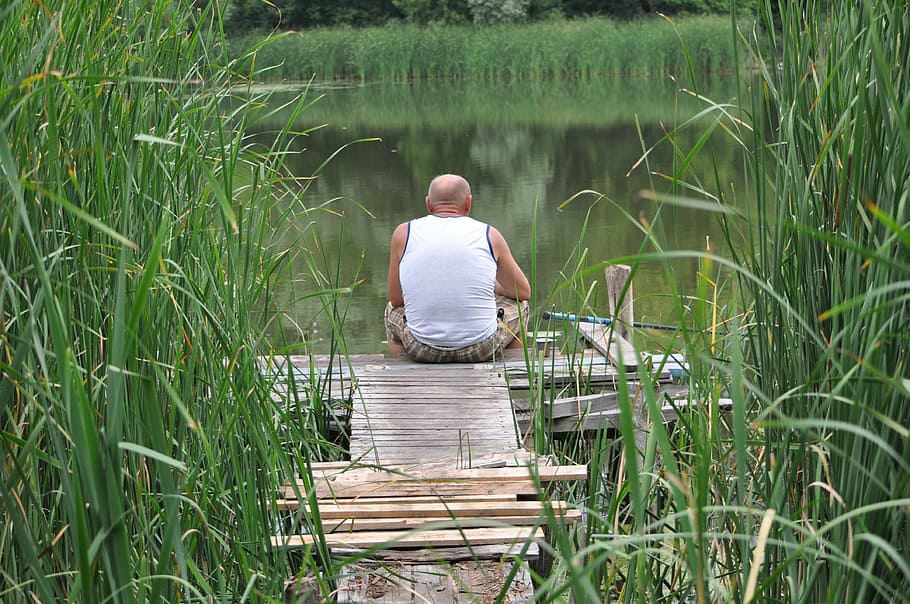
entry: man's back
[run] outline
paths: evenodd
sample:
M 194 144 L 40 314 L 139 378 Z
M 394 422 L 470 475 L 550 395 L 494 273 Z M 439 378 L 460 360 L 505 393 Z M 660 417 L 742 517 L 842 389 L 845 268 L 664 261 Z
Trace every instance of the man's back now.
M 489 226 L 466 216 L 444 217 L 430 215 L 410 222 L 407 242 L 401 260 L 401 284 L 405 302 L 405 312 L 411 332 L 417 340 L 433 346 L 453 348 L 474 344 L 491 336 L 496 331 L 496 308 L 494 291 L 497 266 L 488 236 Z
M 469 218 L 472 201 L 470 186 L 463 176 L 444 174 L 432 179 L 425 202 L 428 216 L 398 225 L 391 237 L 388 282 L 389 301 L 384 316 L 390 352 L 397 355 L 404 351 L 419 362 L 476 362 L 488 360 L 497 352 L 515 343 L 527 320 L 529 308 L 530 284 L 515 260 L 502 234 L 495 228 Z

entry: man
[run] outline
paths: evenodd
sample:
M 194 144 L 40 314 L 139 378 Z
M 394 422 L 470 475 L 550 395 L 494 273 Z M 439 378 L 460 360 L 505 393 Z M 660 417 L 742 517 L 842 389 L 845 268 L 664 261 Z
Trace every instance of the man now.
M 385 324 L 390 352 L 395 356 L 404 352 L 418 362 L 479 362 L 488 360 L 511 344 L 520 330 L 520 321 L 527 321 L 531 285 L 513 257 L 504 238 L 496 228 L 469 217 L 472 200 L 470 185 L 462 176 L 445 174 L 432 179 L 426 199 L 427 216 L 398 225 L 392 235 L 388 283 L 389 301 L 385 313 Z

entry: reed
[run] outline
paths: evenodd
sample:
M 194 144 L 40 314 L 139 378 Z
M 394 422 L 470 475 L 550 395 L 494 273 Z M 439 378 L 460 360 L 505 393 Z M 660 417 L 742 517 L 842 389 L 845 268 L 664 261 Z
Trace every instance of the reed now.
M 333 323 L 331 350 L 345 357 L 344 320 L 352 289 L 340 269 L 341 251 L 322 248 L 313 215 L 331 206 L 309 207 L 286 181 L 290 137 L 310 98 L 308 90 L 276 110 L 253 88 L 235 97 L 235 83 L 323 71 L 331 77 L 461 77 L 451 62 L 429 57 L 419 64 L 401 49 L 445 49 L 476 42 L 476 54 L 458 57 L 457 66 L 476 77 L 614 73 L 638 68 L 604 55 L 622 50 L 629 61 L 662 47 L 642 22 L 635 41 L 614 42 L 609 22 L 558 23 L 534 32 L 540 41 L 560 28 L 573 32 L 547 52 L 529 52 L 534 35 L 504 27 L 498 53 L 472 30 L 421 30 L 428 42 L 391 44 L 403 63 L 352 70 L 386 42 L 381 32 L 345 32 L 346 46 L 333 46 L 337 32 L 316 32 L 328 50 L 315 63 L 288 35 L 227 59 L 217 18 L 184 2 L 144 4 L 107 0 L 36 4 L 18 0 L 0 10 L 0 116 L 0 443 L 0 568 L 3 600 L 78 601 L 278 600 L 287 576 L 312 574 L 326 598 L 347 559 L 332 559 L 321 545 L 294 560 L 268 546 L 268 535 L 287 528 L 272 512 L 268 495 L 288 475 L 309 476 L 309 462 L 342 455 L 328 438 L 326 419 L 334 393 L 314 365 L 306 377 L 263 371 L 262 354 L 281 360 L 310 335 L 274 302 L 276 287 L 293 287 L 297 297 L 316 297 Z M 907 398 L 910 130 L 906 122 L 909 17 L 896 0 L 781 3 L 782 33 L 775 33 L 769 8 L 763 14 L 771 44 L 748 23 L 723 30 L 735 66 L 739 35 L 749 41 L 760 79 L 742 81 L 741 108 L 706 101 L 698 119 L 680 114 L 660 142 L 643 141 L 641 168 L 652 175 L 657 218 L 643 224 L 606 195 L 594 194 L 592 203 L 615 203 L 619 215 L 643 234 L 639 254 L 607 261 L 663 267 L 682 331 L 673 339 L 636 337 L 641 349 L 682 350 L 691 363 L 690 404 L 671 427 L 659 420 L 663 398 L 648 371 L 619 383 L 622 430 L 557 441 L 549 434 L 541 400 L 558 394 L 540 378 L 533 383 L 536 451 L 591 466 L 588 486 L 569 495 L 587 510 L 587 521 L 578 535 L 549 516 L 554 567 L 538 577 L 537 600 L 634 601 L 906 601 L 908 522 Z M 603 258 L 589 258 L 582 231 L 554 292 L 534 291 L 538 303 L 598 315 Z M 667 243 L 674 205 L 698 206 L 725 225 L 731 258 L 703 250 L 671 251 Z M 718 166 L 708 133 L 729 134 L 753 171 L 755 212 L 740 209 Z M 716 37 L 694 33 L 683 20 L 672 24 L 684 50 L 654 52 L 657 70 L 677 69 L 694 83 Z M 288 275 L 291 244 L 303 239 L 308 275 Z M 677 259 L 698 262 L 699 276 L 692 291 L 680 286 Z M 672 146 L 671 166 L 651 165 L 651 143 Z M 270 66 L 273 46 L 299 66 L 292 74 Z M 260 127 L 275 131 L 275 142 L 264 146 L 246 136 Z M 546 360 L 526 349 L 531 375 L 543 375 Z M 319 514 L 290 520 L 319 535 Z M 272 403 L 280 387 L 290 404 Z M 272 344 L 265 333 L 289 334 Z M 580 374 L 574 391 L 588 387 Z M 567 342 L 569 355 L 585 353 Z
M 330 458 L 334 452 L 311 411 L 322 395 L 319 385 L 300 395 L 304 414 L 273 404 L 274 379 L 264 372 L 259 357 L 272 351 L 263 338 L 269 320 L 262 315 L 277 282 L 287 280 L 288 251 L 274 246 L 274 228 L 291 209 L 301 218 L 314 212 L 285 187 L 284 145 L 289 129 L 278 130 L 275 144 L 265 149 L 247 141 L 247 129 L 265 113 L 266 97 L 254 95 L 228 104 L 245 56 L 231 64 L 220 51 L 225 42 L 213 9 L 189 2 L 122 2 L 118 0 L 84 0 L 73 3 L 12 1 L 0 13 L 3 84 L 0 90 L 0 411 L 0 569 L 3 601 L 239 601 L 278 598 L 296 567 L 267 544 L 276 522 L 268 501 L 278 482 L 311 459 Z
M 758 483 L 768 507 L 780 510 L 778 516 L 813 528 L 814 535 L 776 524 L 769 535 L 779 542 L 767 552 L 773 569 L 758 586 L 770 593 L 782 592 L 802 601 L 854 599 L 905 600 L 904 586 L 910 575 L 907 559 L 907 482 L 910 470 L 905 452 L 908 421 L 907 384 L 903 372 L 908 350 L 908 223 L 907 184 L 910 180 L 910 130 L 907 125 L 908 51 L 903 38 L 910 21 L 900 3 L 868 0 L 863 2 L 806 3 L 803 11 L 782 11 L 782 32 L 773 46 L 784 48 L 776 71 L 774 57 L 763 57 L 768 99 L 754 98 L 752 110 L 761 137 L 754 150 L 757 166 L 768 160 L 774 168 L 770 174 L 761 172 L 759 211 L 768 218 L 760 222 L 743 260 L 763 279 L 743 281 L 755 306 L 755 326 L 748 341 L 747 357 L 761 369 L 752 378 L 767 398 L 763 419 L 767 426 Z M 769 125 L 779 130 L 783 146 L 764 138 Z
M 908 347 L 908 203 L 910 130 L 906 123 L 907 49 L 902 37 L 909 21 L 899 2 L 780 3 L 782 29 L 776 33 L 769 4 L 762 13 L 770 40 L 750 37 L 759 80 L 742 80 L 742 106 L 728 107 L 706 101 L 705 112 L 714 118 L 707 131 L 724 131 L 739 143 L 752 174 L 757 207 L 735 207 L 736 194 L 713 174 L 691 169 L 696 155 L 713 155 L 709 136 L 689 147 L 677 133 L 696 124 L 681 118 L 660 143 L 675 147 L 677 160 L 670 167 L 650 165 L 649 142 L 643 146 L 643 168 L 672 176 L 652 194 L 666 217 L 677 203 L 702 207 L 724 224 L 731 258 L 700 250 L 667 251 L 662 217 L 644 226 L 641 254 L 609 260 L 633 265 L 664 263 L 673 284 L 673 258 L 699 258 L 699 282 L 694 291 L 672 287 L 681 326 L 688 327 L 671 346 L 683 351 L 691 363 L 690 398 L 697 402 L 670 428 L 658 421 L 659 394 L 645 374 L 639 391 L 620 383 L 622 466 L 611 468 L 611 438 L 600 432 L 587 441 L 590 469 L 588 530 L 578 546 L 559 537 L 559 568 L 542 587 L 542 593 L 571 589 L 577 594 L 608 594 L 620 601 L 906 601 L 908 520 L 907 381 L 904 372 Z M 581 312 L 597 312 L 597 279 L 603 263 L 586 259 L 580 244 L 577 267 L 556 296 L 574 295 Z M 645 437 L 636 441 L 634 419 L 643 405 L 649 422 Z M 558 454 L 579 455 L 579 449 L 543 442 Z M 717 304 L 725 287 L 736 293 L 730 305 Z M 728 412 L 718 406 L 720 395 L 731 399 Z M 607 195 L 594 195 L 594 203 L 612 203 Z M 752 27 L 740 27 L 743 37 L 754 36 Z
M 662 75 L 666 73 L 687 74 L 687 63 L 680 50 L 679 39 L 689 46 L 693 64 L 700 73 L 723 73 L 740 69 L 734 59 L 734 39 L 728 35 L 729 21 L 720 17 L 683 17 L 671 23 L 658 17 L 619 24 L 609 20 L 594 18 L 576 21 L 551 21 L 522 25 L 506 25 L 483 27 L 427 27 L 405 26 L 385 28 L 310 30 L 280 34 L 274 42 L 257 49 L 258 63 L 277 66 L 265 74 L 269 81 L 297 81 L 348 79 L 370 80 L 377 79 L 407 80 L 413 78 L 524 79 Z M 246 53 L 269 35 L 249 34 L 230 40 L 233 54 Z

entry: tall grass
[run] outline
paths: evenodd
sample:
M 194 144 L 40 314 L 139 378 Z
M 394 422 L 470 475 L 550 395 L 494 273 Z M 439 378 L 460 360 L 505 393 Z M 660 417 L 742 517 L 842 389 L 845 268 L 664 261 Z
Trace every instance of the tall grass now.
M 259 50 L 257 58 L 258 63 L 277 66 L 266 74 L 270 81 L 297 81 L 345 79 L 383 79 L 404 80 L 414 78 L 533 79 L 559 77 L 601 77 L 607 75 L 646 76 L 671 72 L 686 73 L 686 62 L 679 50 L 678 35 L 688 45 L 697 69 L 702 73 L 730 72 L 737 69 L 727 19 L 703 16 L 676 20 L 677 33 L 666 20 L 655 18 L 620 24 L 606 19 L 588 19 L 576 21 L 553 21 L 523 25 L 506 25 L 483 27 L 415 27 L 315 30 L 281 33 L 275 42 Z M 239 53 L 255 46 L 267 35 L 250 34 L 230 40 L 233 52 Z
M 308 420 L 288 417 L 274 404 L 257 356 L 267 352 L 262 314 L 277 280 L 285 280 L 288 255 L 273 247 L 273 224 L 282 222 L 283 170 L 284 130 L 270 149 L 248 145 L 244 133 L 261 113 L 261 97 L 227 104 L 240 64 L 228 62 L 213 7 L 191 2 L 92 0 L 41 3 L 13 0 L 0 12 L 0 50 L 3 54 L 0 111 L 0 464 L 0 598 L 5 601 L 237 601 L 281 598 L 283 580 L 297 569 L 267 545 L 274 523 L 267 500 L 280 480 L 332 448 Z M 295 212 L 309 211 L 294 197 Z
M 694 292 L 673 286 L 678 317 L 685 330 L 664 345 L 682 350 L 690 362 L 689 403 L 672 426 L 660 421 L 661 394 L 647 374 L 619 382 L 621 426 L 617 436 L 605 427 L 584 440 L 558 441 L 535 434 L 539 449 L 591 464 L 585 534 L 576 545 L 568 534 L 555 537 L 557 569 L 541 583 L 542 595 L 569 590 L 588 600 L 599 594 L 627 602 L 663 600 L 755 602 L 907 601 L 910 482 L 907 441 L 910 411 L 906 373 L 908 342 L 908 195 L 910 175 L 906 30 L 910 23 L 899 2 L 780 3 L 782 30 L 776 30 L 770 6 L 764 7 L 764 33 L 734 22 L 762 69 L 757 79 L 742 80 L 742 107 L 727 107 L 705 100 L 705 113 L 715 118 L 708 131 L 726 132 L 741 145 L 759 203 L 754 214 L 736 206 L 736 193 L 714 174 L 693 171 L 694 157 L 713 154 L 708 135 L 688 147 L 678 132 L 705 124 L 681 118 L 660 143 L 675 147 L 677 160 L 672 166 L 652 166 L 644 140 L 642 168 L 655 176 L 653 197 L 662 206 L 657 218 L 646 225 L 628 215 L 629 227 L 643 230 L 641 254 L 608 260 L 637 266 L 666 262 L 669 282 L 674 283 L 673 259 L 700 258 L 699 282 Z M 676 203 L 712 211 L 725 226 L 731 258 L 716 257 L 708 250 L 670 251 L 665 243 Z M 565 284 L 548 297 L 583 313 L 603 312 L 599 281 L 604 262 L 587 257 L 582 234 L 575 255 L 567 263 Z M 723 288 L 734 288 L 742 302 L 729 307 L 717 305 Z M 641 350 L 662 344 L 639 334 L 635 340 Z M 536 427 L 547 429 L 543 405 L 537 405 Z M 624 204 L 600 193 L 593 202 Z M 719 404 L 721 396 L 731 401 L 724 411 Z M 553 396 L 542 390 L 533 399 Z
M 782 32 L 774 45 L 783 48 L 778 71 L 773 57 L 765 57 L 767 99 L 757 98 L 753 109 L 761 134 L 776 128 L 782 145 L 762 137 L 755 149 L 756 163 L 766 160 L 775 168 L 761 183 L 760 210 L 768 219 L 760 222 L 744 260 L 762 280 L 743 283 L 755 301 L 755 326 L 748 341 L 749 358 L 759 369 L 753 380 L 766 397 L 764 453 L 759 474 L 766 503 L 813 532 L 797 532 L 776 524 L 772 536 L 782 542 L 769 551 L 774 570 L 761 586 L 803 600 L 905 600 L 910 570 L 907 551 L 910 460 L 907 455 L 910 402 L 906 370 L 910 329 L 910 246 L 910 133 L 906 35 L 910 22 L 905 3 L 869 0 L 862 2 L 805 3 L 802 11 L 782 10 Z
M 217 18 L 187 2 L 134 4 L 108 0 L 35 4 L 22 0 L 2 8 L 0 115 L 0 480 L 0 599 L 19 601 L 239 601 L 280 599 L 285 576 L 316 573 L 323 595 L 348 559 L 332 560 L 321 546 L 292 561 L 266 545 L 277 524 L 267 501 L 279 481 L 304 471 L 310 460 L 338 454 L 325 437 L 326 392 L 315 369 L 303 390 L 289 373 L 286 385 L 298 407 L 276 406 L 258 355 L 271 350 L 262 335 L 274 311 L 273 288 L 297 278 L 286 273 L 288 255 L 275 247 L 274 224 L 308 223 L 312 212 L 284 186 L 290 126 L 279 127 L 272 146 L 255 145 L 244 136 L 259 118 L 271 124 L 263 99 L 247 94 L 227 104 L 235 77 L 257 79 L 270 62 L 268 46 L 229 62 Z M 907 376 L 910 154 L 906 39 L 910 18 L 899 1 L 781 3 L 781 33 L 765 7 L 766 34 L 734 22 L 753 49 L 761 77 L 744 82 L 741 108 L 704 102 L 710 132 L 726 133 L 741 144 L 759 204 L 755 215 L 740 215 L 721 171 L 693 173 L 696 155 L 711 155 L 710 137 L 677 137 L 681 128 L 704 127 L 705 119 L 679 120 L 660 143 L 675 149 L 674 165 L 654 166 L 643 140 L 643 162 L 662 210 L 647 224 L 628 214 L 629 227 L 642 230 L 641 253 L 609 260 L 633 265 L 660 262 L 675 284 L 674 259 L 694 258 L 701 268 L 694 292 L 672 286 L 681 331 L 675 340 L 635 340 L 639 347 L 682 348 L 690 362 L 690 403 L 671 427 L 659 420 L 664 398 L 647 370 L 619 385 L 622 430 L 560 441 L 551 438 L 540 400 L 557 393 L 536 378 L 535 448 L 592 467 L 588 486 L 573 493 L 587 510 L 587 523 L 577 535 L 549 518 L 554 568 L 538 577 L 538 602 L 560 601 L 570 590 L 578 601 L 907 601 L 910 476 Z M 478 77 L 560 72 L 593 74 L 611 71 L 581 55 L 610 33 L 598 28 L 550 65 L 506 41 L 513 62 L 497 62 L 488 38 L 466 62 Z M 699 207 L 724 222 L 734 258 L 716 257 L 702 250 L 670 251 L 663 241 L 674 203 Z M 597 281 L 605 263 L 588 257 L 581 232 L 575 253 L 565 264 L 565 284 L 548 298 L 584 313 L 601 311 Z M 299 295 L 320 295 L 335 324 L 336 350 L 345 353 L 343 326 L 348 290 L 338 284 L 337 260 L 316 244 L 308 260 L 313 286 Z M 406 56 L 388 77 L 453 75 L 442 62 L 416 65 Z M 698 45 L 679 22 L 681 64 L 693 82 L 700 65 Z M 349 75 L 348 55 L 332 49 L 327 75 Z M 630 57 L 658 47 L 642 31 Z M 742 301 L 726 307 L 719 292 L 734 286 Z M 526 350 L 532 371 L 540 377 L 547 361 Z M 285 124 L 294 124 L 306 98 L 295 101 Z M 724 33 L 737 65 L 733 27 Z M 318 535 L 319 520 L 296 518 Z M 293 79 L 313 68 L 302 59 Z
M 608 463 L 614 448 L 605 430 L 589 439 L 591 469 L 587 533 L 578 546 L 559 538 L 559 567 L 543 588 L 611 595 L 622 601 L 777 601 L 781 602 L 908 601 L 910 472 L 907 444 L 910 402 L 906 368 L 910 322 L 908 318 L 910 147 L 906 34 L 910 22 L 903 2 L 869 1 L 780 3 L 780 31 L 769 5 L 764 6 L 764 33 L 736 23 L 739 34 L 750 40 L 761 77 L 742 81 L 742 107 L 727 107 L 706 101 L 706 112 L 716 118 L 710 129 L 726 132 L 741 144 L 759 204 L 753 215 L 730 209 L 737 193 L 711 175 L 691 171 L 693 156 L 712 153 L 708 137 L 689 149 L 679 146 L 678 131 L 694 124 L 682 120 L 659 144 L 674 145 L 679 160 L 670 168 L 642 163 L 652 174 L 671 174 L 670 186 L 654 188 L 664 215 L 675 204 L 696 205 L 714 213 L 724 224 L 733 258 L 721 258 L 702 251 L 667 251 L 662 244 L 660 218 L 644 225 L 642 254 L 610 260 L 636 265 L 687 256 L 701 259 L 700 279 L 695 291 L 675 290 L 682 331 L 676 343 L 691 362 L 690 399 L 699 404 L 683 411 L 670 429 L 658 420 L 661 397 L 645 373 L 639 389 L 620 383 L 622 473 Z M 597 310 L 595 280 L 602 264 L 585 258 L 580 246 L 577 269 L 565 287 L 585 309 Z M 735 287 L 742 302 L 729 308 L 715 304 L 717 287 Z M 635 439 L 640 407 L 646 408 L 647 430 Z M 721 412 L 720 396 L 730 399 L 730 409 Z M 542 439 L 558 453 L 575 454 Z

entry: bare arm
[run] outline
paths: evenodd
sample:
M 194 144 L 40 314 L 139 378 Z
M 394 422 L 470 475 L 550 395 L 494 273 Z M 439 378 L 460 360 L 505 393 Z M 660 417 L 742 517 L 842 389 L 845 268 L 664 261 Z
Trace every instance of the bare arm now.
M 523 300 L 529 300 L 531 294 L 529 281 L 513 257 L 506 241 L 499 231 L 495 227 L 490 227 L 490 240 L 497 263 L 497 268 L 495 292 L 514 299 Z
M 407 238 L 408 228 L 408 223 L 402 223 L 394 230 L 391 241 L 390 250 L 390 256 L 388 276 L 388 291 L 389 299 L 393 306 L 403 306 L 404 302 L 400 279 L 399 269 L 401 257 L 403 253 Z

